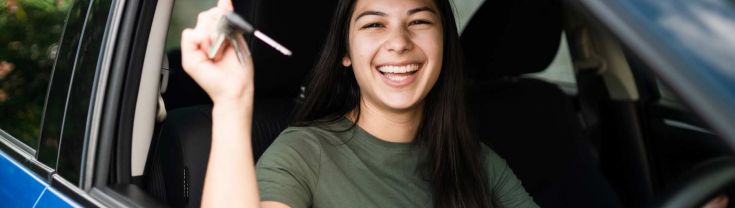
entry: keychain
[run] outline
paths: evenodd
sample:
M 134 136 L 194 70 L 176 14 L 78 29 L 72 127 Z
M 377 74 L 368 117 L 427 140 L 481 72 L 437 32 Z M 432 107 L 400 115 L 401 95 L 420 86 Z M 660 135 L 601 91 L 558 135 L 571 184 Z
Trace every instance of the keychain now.
M 228 12 L 222 16 L 217 25 L 217 35 L 213 43 L 208 52 L 208 58 L 212 59 L 224 51 L 225 40 L 228 40 L 236 52 L 239 62 L 242 63 L 245 61 L 246 52 L 244 43 L 243 34 L 248 34 L 252 33 L 256 37 L 263 41 L 280 52 L 287 56 L 291 56 L 292 52 L 280 44 L 256 29 L 250 24 L 234 12 Z

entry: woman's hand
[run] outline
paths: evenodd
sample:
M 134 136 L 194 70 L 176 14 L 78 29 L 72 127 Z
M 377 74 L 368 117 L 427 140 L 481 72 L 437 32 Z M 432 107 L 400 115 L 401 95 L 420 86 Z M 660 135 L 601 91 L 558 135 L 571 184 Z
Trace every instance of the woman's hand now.
M 233 10 L 230 0 L 220 0 L 216 7 L 203 12 L 198 15 L 195 29 L 185 29 L 182 34 L 181 44 L 182 58 L 182 65 L 184 69 L 195 81 L 199 85 L 203 88 L 213 101 L 215 105 L 229 103 L 245 103 L 252 102 L 253 92 L 253 66 L 252 61 L 246 44 L 244 48 L 245 52 L 245 62 L 240 64 L 233 47 L 227 46 L 225 50 L 220 57 L 215 57 L 213 61 L 208 58 L 207 52 L 216 35 L 217 24 L 222 15 Z
M 729 202 L 729 198 L 727 195 L 723 194 L 718 194 L 715 198 L 711 199 L 705 204 L 701 207 L 704 208 L 724 208 L 728 207 Z
M 183 68 L 207 93 L 214 102 L 212 113 L 212 140 L 202 198 L 202 207 L 260 207 L 260 202 L 255 174 L 255 167 L 252 153 L 251 134 L 253 93 L 253 63 L 248 51 L 244 54 L 245 63 L 240 64 L 233 47 L 227 47 L 220 57 L 215 57 L 213 61 L 208 58 L 207 52 L 216 35 L 216 25 L 223 14 L 232 10 L 231 0 L 220 0 L 216 7 L 203 12 L 198 15 L 196 28 L 183 30 L 181 44 Z

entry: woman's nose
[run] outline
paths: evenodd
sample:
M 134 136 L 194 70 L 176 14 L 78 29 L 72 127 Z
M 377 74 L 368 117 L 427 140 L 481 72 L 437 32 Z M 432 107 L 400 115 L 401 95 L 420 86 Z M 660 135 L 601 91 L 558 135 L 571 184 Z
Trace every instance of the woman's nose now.
M 389 52 L 395 52 L 400 54 L 405 52 L 411 50 L 413 46 L 413 44 L 410 38 L 410 32 L 405 28 L 401 28 L 399 29 L 395 29 L 389 36 L 385 44 L 385 46 Z

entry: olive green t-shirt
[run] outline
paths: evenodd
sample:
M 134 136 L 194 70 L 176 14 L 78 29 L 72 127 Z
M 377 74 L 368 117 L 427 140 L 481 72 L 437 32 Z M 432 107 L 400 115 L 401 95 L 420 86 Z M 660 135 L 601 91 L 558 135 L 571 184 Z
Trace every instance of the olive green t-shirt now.
M 411 143 L 392 143 L 377 138 L 357 126 L 350 129 L 353 124 L 349 119 L 343 119 L 322 125 L 305 127 L 290 127 L 284 130 L 258 161 L 256 171 L 261 201 L 278 201 L 294 208 L 307 207 L 333 207 L 337 208 L 350 207 L 433 207 L 430 185 L 417 171 L 419 153 Z M 537 207 L 504 160 L 491 150 L 483 145 L 489 185 L 489 197 L 495 207 Z

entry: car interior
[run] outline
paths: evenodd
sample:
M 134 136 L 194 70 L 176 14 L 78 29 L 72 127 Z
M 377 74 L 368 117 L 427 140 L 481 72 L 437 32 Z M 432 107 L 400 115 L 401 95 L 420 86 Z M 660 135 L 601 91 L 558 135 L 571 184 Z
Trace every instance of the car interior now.
M 542 207 L 649 207 L 665 189 L 675 184 L 680 176 L 703 162 L 734 153 L 713 133 L 648 70 L 646 65 L 592 18 L 572 5 L 556 0 L 478 1 L 467 11 L 454 9 L 467 17 L 460 35 L 466 61 L 468 103 L 474 126 L 481 140 L 505 159 L 536 203 Z M 139 44 L 145 58 L 140 69 L 129 72 L 125 86 L 134 86 L 124 96 L 123 103 L 131 117 L 125 118 L 132 127 L 118 139 L 108 182 L 120 195 L 141 206 L 199 207 L 211 140 L 211 100 L 181 68 L 181 52 L 176 47 L 181 29 L 178 21 L 193 23 L 196 13 L 213 6 L 215 2 L 158 0 L 152 11 L 148 41 Z M 294 52 L 293 56 L 287 57 L 260 41 L 246 35 L 254 63 L 256 91 L 253 120 L 253 153 L 256 160 L 288 124 L 291 117 L 310 90 L 303 87 L 307 74 L 318 58 L 337 1 L 233 0 L 235 11 L 259 29 Z M 570 63 L 565 69 L 573 82 L 560 82 L 546 75 L 565 54 Z

